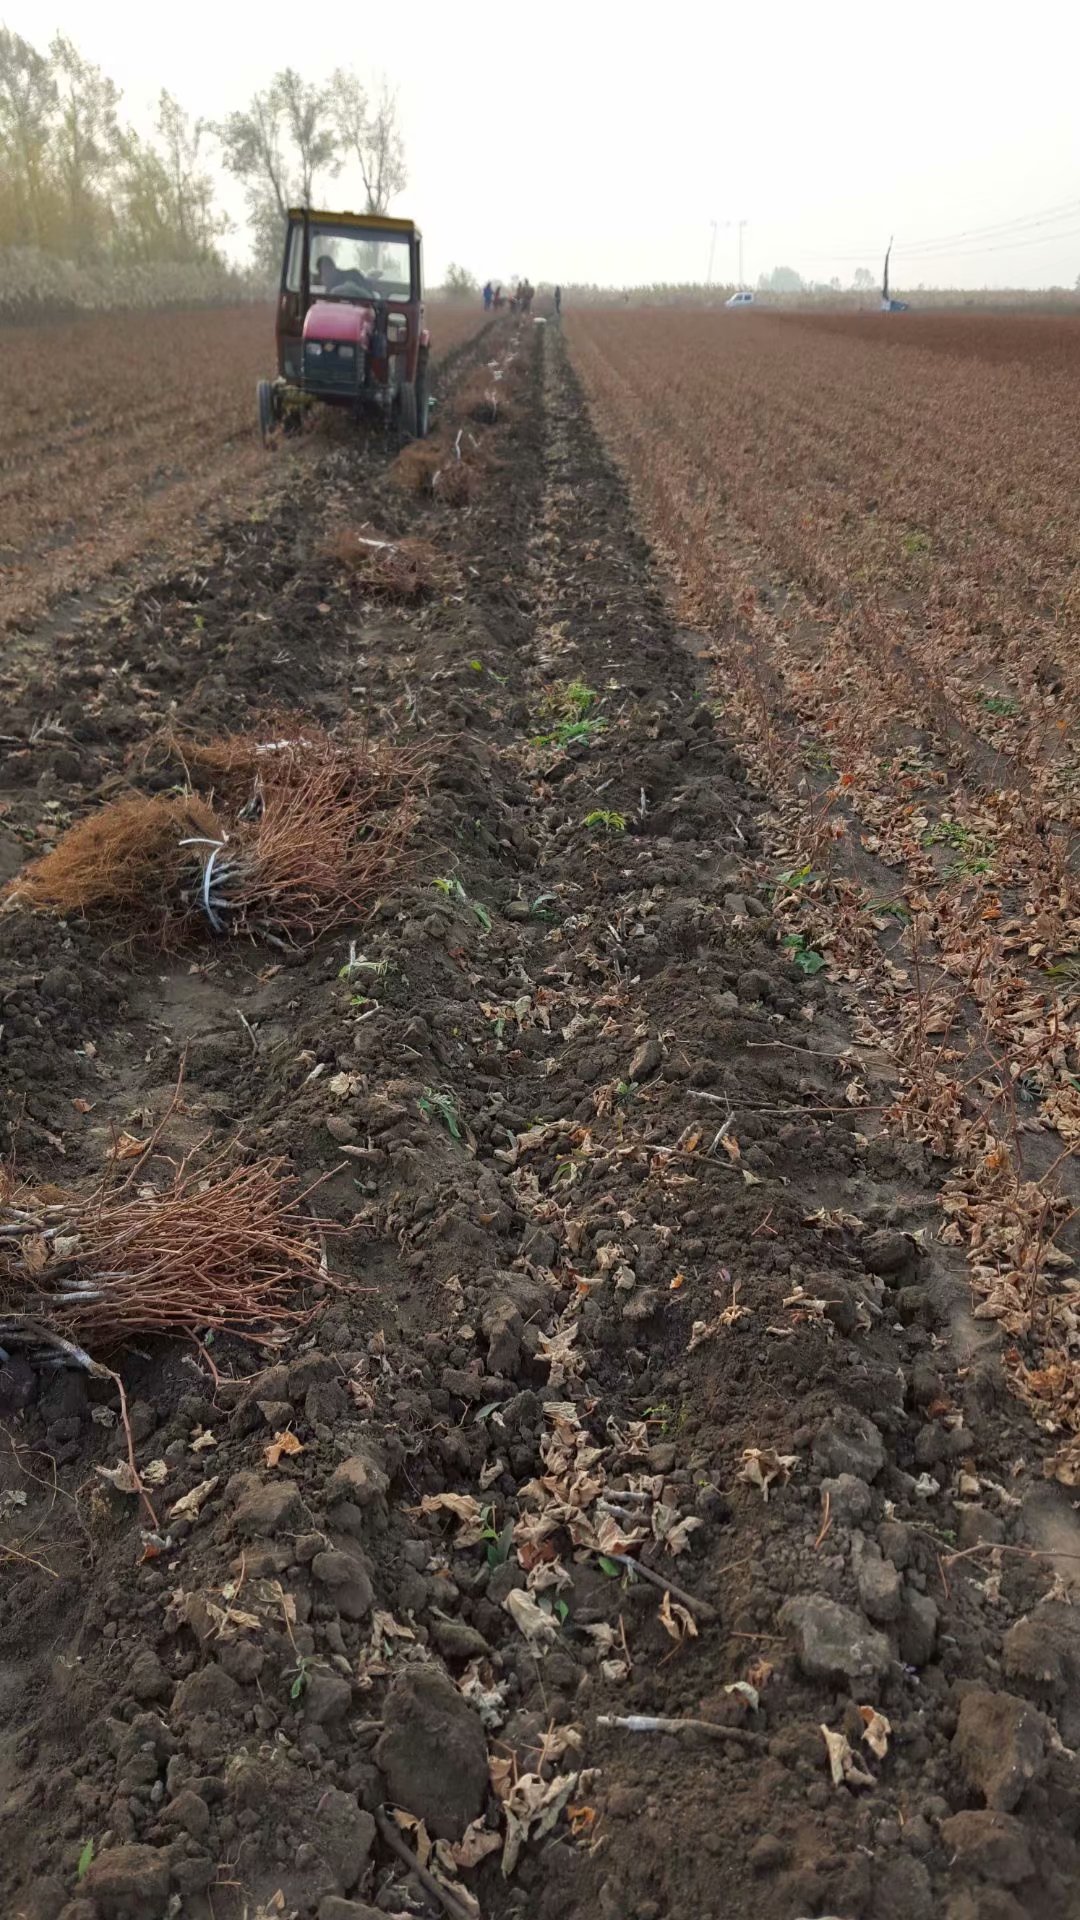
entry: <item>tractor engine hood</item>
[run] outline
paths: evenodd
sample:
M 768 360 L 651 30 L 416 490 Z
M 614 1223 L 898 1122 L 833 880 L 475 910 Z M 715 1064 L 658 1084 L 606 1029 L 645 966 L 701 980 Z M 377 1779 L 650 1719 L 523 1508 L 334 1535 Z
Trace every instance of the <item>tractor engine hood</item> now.
M 373 307 L 335 302 L 315 301 L 308 310 L 304 320 L 303 337 L 305 342 L 312 341 L 354 344 L 358 351 L 368 348 L 374 330 L 375 316 Z

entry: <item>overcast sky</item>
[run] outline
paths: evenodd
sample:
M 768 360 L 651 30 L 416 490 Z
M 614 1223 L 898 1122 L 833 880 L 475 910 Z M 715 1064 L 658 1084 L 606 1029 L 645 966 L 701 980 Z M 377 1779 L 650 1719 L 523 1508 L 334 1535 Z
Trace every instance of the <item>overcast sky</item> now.
M 337 64 L 384 68 L 398 90 L 411 180 L 397 207 L 424 227 L 429 283 L 455 258 L 479 276 L 624 284 L 704 279 L 716 220 L 715 279 L 737 277 L 737 232 L 722 223 L 744 219 L 744 278 L 783 262 L 810 278 L 848 282 L 859 264 L 878 274 L 887 237 L 895 231 L 895 285 L 1073 286 L 1080 271 L 1080 163 L 1077 98 L 1080 11 L 1067 4 L 911 0 L 899 11 L 856 0 L 772 0 L 769 5 L 551 0 L 537 6 L 416 0 L 304 6 L 277 0 L 172 0 L 149 8 L 139 0 L 0 0 L 4 22 L 41 46 L 58 26 L 121 85 L 128 119 L 148 131 L 158 90 L 164 84 L 194 113 L 220 118 L 290 62 L 311 78 Z M 360 204 L 347 174 L 323 196 L 332 205 Z M 242 221 L 243 198 L 233 182 L 225 189 L 229 209 Z

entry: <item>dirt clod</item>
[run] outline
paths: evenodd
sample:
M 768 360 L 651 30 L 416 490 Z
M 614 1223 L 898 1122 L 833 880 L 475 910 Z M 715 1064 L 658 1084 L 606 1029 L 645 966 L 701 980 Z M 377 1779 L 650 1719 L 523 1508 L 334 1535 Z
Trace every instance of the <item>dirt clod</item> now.
M 453 1686 L 435 1670 L 421 1669 L 401 1676 L 390 1689 L 384 1705 L 385 1730 L 375 1748 L 375 1759 L 385 1779 L 389 1800 L 422 1818 L 433 1836 L 457 1841 L 483 1808 L 488 1783 L 487 1748 L 480 1720 Z
M 976 1689 L 966 1694 L 961 1702 L 953 1748 L 969 1786 L 983 1794 L 987 1808 L 1006 1813 L 1015 1808 L 1044 1764 L 1048 1729 L 1044 1716 L 1026 1702 L 1013 1695 Z
M 853 1683 L 882 1677 L 888 1670 L 893 1656 L 887 1637 L 869 1625 L 857 1612 L 820 1594 L 795 1596 L 780 1609 L 779 1623 L 793 1635 L 800 1665 L 809 1677 L 824 1680 L 846 1679 Z

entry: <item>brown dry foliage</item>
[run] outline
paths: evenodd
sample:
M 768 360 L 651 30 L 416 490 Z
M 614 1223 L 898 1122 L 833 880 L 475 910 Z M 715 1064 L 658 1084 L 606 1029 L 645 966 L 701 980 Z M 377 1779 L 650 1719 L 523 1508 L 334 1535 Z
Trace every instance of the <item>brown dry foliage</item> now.
M 261 815 L 252 828 L 238 832 L 232 849 L 226 849 L 218 892 L 239 927 L 270 929 L 290 939 L 309 937 L 367 908 L 400 868 L 406 843 L 418 817 L 412 797 L 419 771 L 398 755 L 392 770 L 395 783 L 406 791 L 396 802 L 381 806 L 378 785 L 370 780 L 366 796 L 357 792 L 350 763 L 343 755 L 322 760 L 296 751 L 275 755 L 271 771 L 261 777 Z
M 511 416 L 513 412 L 513 401 L 507 391 L 507 381 L 495 378 L 492 368 L 478 367 L 464 380 L 455 395 L 455 408 L 477 424 L 492 425 Z
M 404 447 L 394 461 L 389 471 L 391 483 L 406 492 L 430 497 L 434 490 L 434 481 L 443 460 L 442 448 L 429 442 L 413 441 Z
M 0 1334 L 31 1341 L 33 1327 L 43 1327 L 90 1350 L 103 1351 L 135 1336 L 201 1332 L 208 1328 L 242 1334 L 297 1324 L 304 1312 L 293 1304 L 298 1290 L 321 1279 L 321 1226 L 304 1208 L 282 1158 L 237 1165 L 229 1149 L 210 1160 L 184 1159 L 161 1188 L 128 1179 L 105 1187 L 90 1196 L 17 1193 L 0 1206 L 0 1220 L 18 1236 L 0 1241 Z
M 453 507 L 468 505 L 477 495 L 483 482 L 479 463 L 473 459 L 463 458 L 450 460 L 440 471 L 436 479 L 436 495 Z
M 344 528 L 326 542 L 324 553 L 345 566 L 367 592 L 392 600 L 413 601 L 433 593 L 451 590 L 460 577 L 450 557 L 442 554 L 429 542 L 415 538 L 393 540 L 378 536 L 367 527 L 358 529 Z
M 134 933 L 166 937 L 205 908 L 216 932 L 264 932 L 291 940 L 308 938 L 365 908 L 399 869 L 416 818 L 416 796 L 422 784 L 422 765 L 414 753 L 348 736 L 336 738 L 291 716 L 283 734 L 240 734 L 201 744 L 167 735 L 164 755 L 214 783 L 214 807 L 193 793 L 157 798 L 135 796 L 105 808 L 64 835 L 53 853 L 45 856 L 7 889 L 11 902 L 51 911 L 100 913 Z M 180 842 L 193 836 L 209 843 L 185 849 Z
M 222 829 L 212 809 L 194 794 L 154 796 L 133 795 L 109 805 L 63 833 L 55 848 L 35 861 L 4 890 L 7 901 L 66 915 L 94 910 L 117 918 L 158 907 L 165 913 L 185 874 L 198 872 L 197 850 L 180 844 L 186 839 L 201 836 L 219 839 Z

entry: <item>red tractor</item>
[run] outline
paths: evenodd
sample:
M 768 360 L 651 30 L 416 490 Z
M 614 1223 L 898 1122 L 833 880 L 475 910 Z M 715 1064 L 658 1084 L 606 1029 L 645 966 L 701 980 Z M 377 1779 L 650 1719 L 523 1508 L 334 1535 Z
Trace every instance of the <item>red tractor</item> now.
M 308 406 L 317 401 L 348 409 L 358 418 L 362 412 L 377 411 L 406 438 L 426 438 L 429 421 L 429 333 L 423 325 L 421 234 L 412 221 L 383 214 L 323 213 L 301 208 L 289 212 L 276 321 L 278 378 L 257 383 L 259 425 L 265 443 L 276 426 L 298 427 Z

